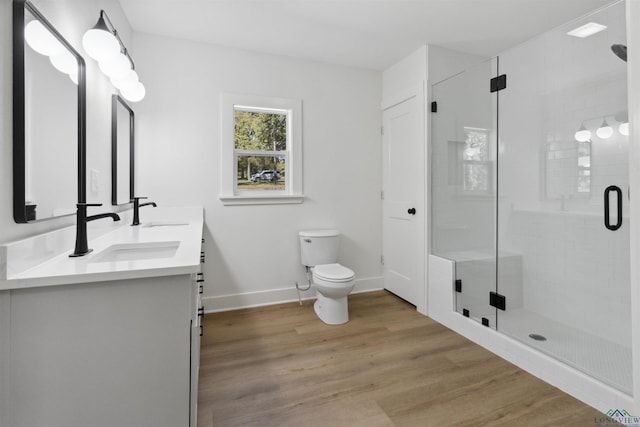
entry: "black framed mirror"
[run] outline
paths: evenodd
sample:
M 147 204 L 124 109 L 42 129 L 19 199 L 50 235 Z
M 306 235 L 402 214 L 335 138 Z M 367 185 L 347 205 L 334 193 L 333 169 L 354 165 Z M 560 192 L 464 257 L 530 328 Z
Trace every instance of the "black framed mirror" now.
M 85 62 L 81 56 L 29 0 L 13 0 L 13 193 L 14 219 L 18 224 L 75 214 L 76 202 L 83 202 L 85 192 L 82 172 L 85 160 L 86 77 Z
M 112 205 L 118 205 L 130 203 L 134 196 L 134 153 L 135 149 L 134 136 L 135 117 L 134 112 L 122 97 L 114 94 L 112 98 L 112 183 Z

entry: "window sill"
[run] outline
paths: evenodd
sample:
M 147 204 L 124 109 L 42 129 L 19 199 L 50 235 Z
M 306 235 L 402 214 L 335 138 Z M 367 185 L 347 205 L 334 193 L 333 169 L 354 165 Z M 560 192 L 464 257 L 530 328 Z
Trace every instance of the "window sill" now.
M 261 205 L 284 204 L 299 204 L 303 202 L 305 197 L 302 195 L 272 195 L 270 196 L 252 195 L 250 196 L 220 196 L 220 199 L 225 206 L 241 205 Z

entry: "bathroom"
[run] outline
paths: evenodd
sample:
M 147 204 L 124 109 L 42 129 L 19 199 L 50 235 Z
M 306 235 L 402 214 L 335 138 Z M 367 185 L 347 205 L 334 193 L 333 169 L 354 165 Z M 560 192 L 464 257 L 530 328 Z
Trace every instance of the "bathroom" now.
M 382 108 L 392 106 L 403 92 L 427 81 L 432 84 L 473 65 L 473 60 L 437 47 L 417 45 L 387 63 L 360 65 L 355 60 L 337 65 L 320 56 L 295 58 L 270 50 L 262 53 L 233 47 L 233 39 L 225 44 L 186 40 L 179 35 L 159 35 L 142 26 L 145 14 L 153 13 L 153 2 L 123 2 L 102 0 L 87 2 L 33 2 L 75 47 L 81 46 L 82 34 L 96 23 L 100 9 L 105 9 L 134 60 L 137 71 L 147 90 L 144 100 L 130 104 L 135 112 L 136 146 L 135 193 L 157 203 L 159 208 L 177 206 L 203 206 L 204 214 L 205 289 L 202 299 L 206 313 L 298 300 L 295 283 L 306 284 L 305 270 L 300 263 L 298 232 L 305 229 L 338 229 L 342 233 L 339 261 L 356 273 L 355 293 L 386 288 L 385 268 L 393 261 L 383 245 L 383 177 Z M 301 180 L 304 199 L 301 203 L 244 204 L 228 199 L 221 170 L 230 166 L 221 159 L 223 148 L 220 144 L 223 93 L 256 95 L 302 100 L 303 139 Z M 90 208 L 93 214 L 111 210 L 111 85 L 93 60 L 87 58 L 87 203 L 104 203 L 101 208 Z M 3 0 L 0 4 L 3 51 L 0 72 L 3 91 L 2 112 L 2 206 L 0 242 L 11 242 L 76 224 L 74 215 L 28 224 L 16 224 L 13 217 L 12 156 L 12 88 L 11 1 Z M 415 303 L 417 309 L 509 359 L 507 347 L 520 354 L 524 368 L 552 381 L 544 370 L 556 372 L 555 364 L 544 358 L 537 362 L 516 344 L 500 342 L 492 333 L 457 315 L 453 309 L 444 314 L 438 301 L 443 292 L 430 282 L 438 267 L 426 262 L 429 252 L 425 250 L 417 264 L 422 276 Z M 616 406 L 639 414 L 640 402 L 615 393 L 616 399 L 603 401 L 597 387 L 572 386 L 567 378 L 564 389 L 602 411 Z M 430 243 L 428 187 L 429 172 L 420 177 L 424 179 L 422 205 L 416 206 L 426 244 Z M 639 65 L 629 59 L 629 105 L 638 107 L 639 83 L 632 70 Z M 631 263 L 631 324 L 640 325 L 636 312 L 640 298 L 635 291 L 638 275 Z M 634 376 L 632 395 L 640 396 L 640 351 L 633 350 Z M 173 20 L 185 23 L 197 16 L 199 4 L 195 1 L 191 7 L 175 12 Z M 592 2 L 590 7 L 556 22 L 557 26 L 609 2 Z M 632 0 L 629 6 L 628 22 L 637 22 L 640 12 Z M 640 45 L 637 29 L 629 28 L 628 46 Z M 631 260 L 638 245 L 637 237 L 630 233 Z M 108 226 L 103 220 L 90 223 L 89 231 Z M 141 208 L 141 222 L 152 213 L 153 207 Z M 629 121 L 638 120 L 639 107 L 629 111 Z M 630 167 L 630 182 L 636 182 L 638 171 Z M 300 292 L 303 299 L 314 298 L 313 290 Z M 76 166 L 58 159 L 54 162 L 69 169 Z M 113 207 L 114 211 L 128 212 L 130 205 Z M 426 101 L 431 102 L 429 85 L 425 85 Z M 638 155 L 632 144 L 630 154 L 632 162 Z M 636 186 L 630 185 L 631 200 L 637 193 Z M 214 15 L 212 25 L 222 25 Z M 630 218 L 637 218 L 631 206 Z M 381 264 L 383 252 L 387 263 Z

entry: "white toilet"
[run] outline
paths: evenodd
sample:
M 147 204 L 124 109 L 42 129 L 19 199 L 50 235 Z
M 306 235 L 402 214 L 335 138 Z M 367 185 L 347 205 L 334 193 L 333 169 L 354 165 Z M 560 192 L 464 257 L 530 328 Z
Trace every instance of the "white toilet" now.
M 315 312 L 324 323 L 332 325 L 339 325 L 349 321 L 347 296 L 353 290 L 355 273 L 351 270 L 337 263 L 340 234 L 338 230 L 315 230 L 313 231 L 300 231 L 299 235 L 301 251 L 301 263 L 309 268 L 312 274 L 312 282 L 315 286 L 317 299 L 314 305 Z

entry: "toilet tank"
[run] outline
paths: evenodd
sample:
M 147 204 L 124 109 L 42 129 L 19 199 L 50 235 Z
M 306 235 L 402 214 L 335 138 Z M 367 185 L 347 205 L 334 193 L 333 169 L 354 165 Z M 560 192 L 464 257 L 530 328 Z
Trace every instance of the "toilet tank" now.
M 313 266 L 325 264 L 329 264 L 337 262 L 339 246 L 340 233 L 336 230 L 311 230 L 309 231 L 299 231 L 299 237 L 301 252 L 301 263 L 306 266 Z

